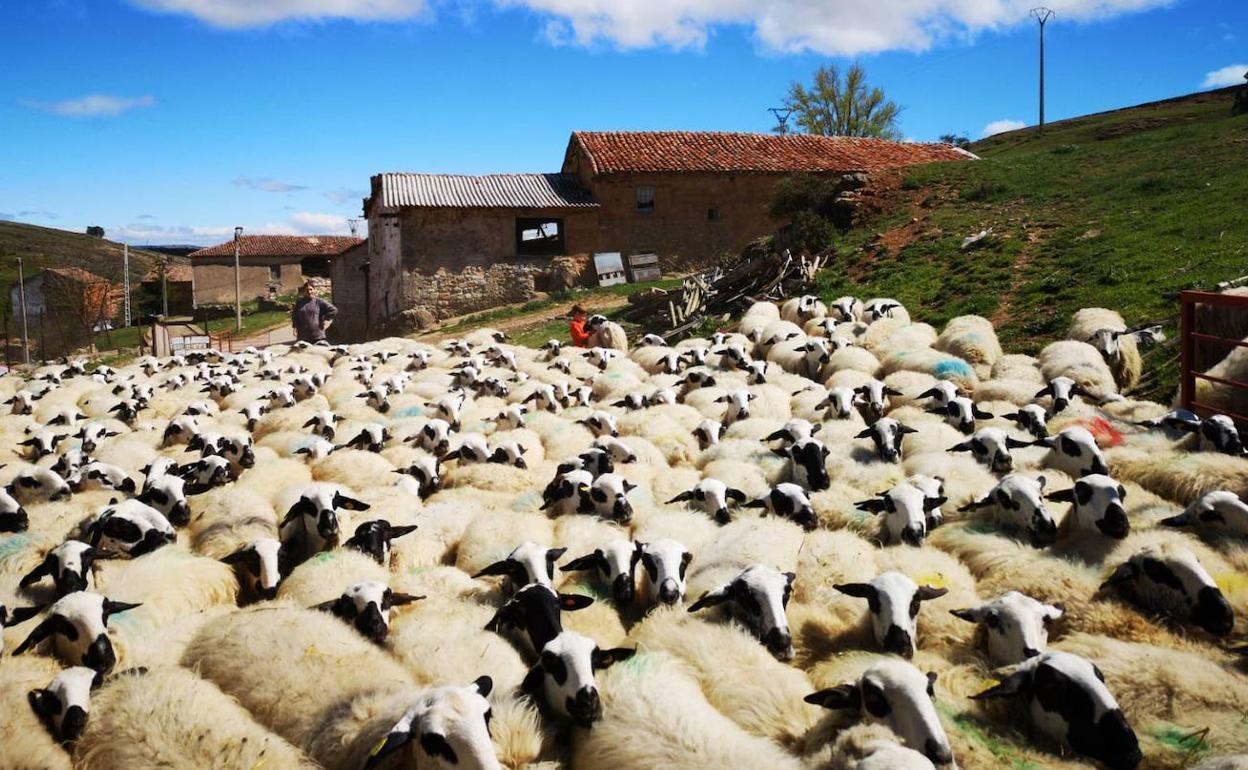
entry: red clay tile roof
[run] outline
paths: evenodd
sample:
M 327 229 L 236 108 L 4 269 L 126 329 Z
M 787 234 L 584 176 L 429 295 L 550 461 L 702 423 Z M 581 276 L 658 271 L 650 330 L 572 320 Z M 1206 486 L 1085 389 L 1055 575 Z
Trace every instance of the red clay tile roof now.
M 304 236 L 270 235 L 243 235 L 240 239 L 240 255 L 252 257 L 282 256 L 305 257 L 313 256 L 318 257 L 335 256 L 363 242 L 364 239 L 347 236 L 332 236 L 326 235 Z M 234 240 L 226 242 L 192 252 L 189 258 L 230 256 L 234 255 Z
M 569 159 L 574 146 L 580 146 L 589 158 L 593 174 L 606 174 L 628 172 L 724 172 L 871 171 L 927 162 L 974 159 L 973 154 L 945 144 L 913 143 L 854 137 L 830 137 L 802 134 L 783 135 L 716 132 L 663 131 L 659 132 L 573 132 L 568 149 Z
M 74 267 L 50 267 L 44 269 L 44 272 L 53 273 L 60 277 L 79 283 L 87 284 L 106 283 L 111 282 L 100 276 L 80 268 Z

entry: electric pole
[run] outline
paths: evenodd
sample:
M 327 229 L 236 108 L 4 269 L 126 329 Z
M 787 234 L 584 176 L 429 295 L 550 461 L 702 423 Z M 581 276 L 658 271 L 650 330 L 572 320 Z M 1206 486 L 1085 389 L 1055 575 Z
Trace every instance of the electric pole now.
M 26 298 L 24 286 L 24 269 L 23 258 L 19 256 L 17 259 L 19 270 L 19 301 L 21 312 L 21 322 L 23 345 L 23 354 L 24 364 L 30 366 L 30 350 L 28 330 L 27 309 Z
M 128 244 L 123 244 L 123 320 L 124 318 L 123 326 L 128 328 L 131 324 L 131 306 Z
M 168 304 L 167 283 L 167 277 L 169 261 L 169 256 L 162 256 L 161 261 L 161 287 L 162 315 L 167 318 L 169 314 Z
M 356 237 L 358 234 L 358 226 L 361 220 L 360 218 L 348 218 L 347 221 L 350 233 L 352 237 Z
M 789 133 L 787 122 L 794 110 L 791 108 L 768 108 L 768 112 L 772 113 L 777 120 L 777 124 L 773 129 L 777 134 L 784 135 Z
M 1039 113 L 1038 134 L 1043 134 L 1045 121 L 1044 105 L 1045 97 L 1044 35 L 1045 25 L 1054 15 L 1053 11 L 1045 7 L 1037 7 L 1030 10 L 1030 15 L 1038 21 L 1040 34 L 1039 57 Z
M 235 227 L 234 250 L 234 270 L 236 302 L 236 331 L 241 333 L 242 327 L 241 300 L 240 252 L 240 242 L 243 229 L 240 225 Z

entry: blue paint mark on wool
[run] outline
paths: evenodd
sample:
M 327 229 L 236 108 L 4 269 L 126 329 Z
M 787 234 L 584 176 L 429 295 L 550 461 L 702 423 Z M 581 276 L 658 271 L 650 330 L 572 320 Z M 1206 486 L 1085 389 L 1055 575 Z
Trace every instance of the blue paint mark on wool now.
M 396 417 L 401 418 L 418 417 L 424 414 L 424 410 L 422 406 L 410 406 L 402 409 L 397 412 Z
M 939 362 L 934 366 L 932 374 L 939 379 L 947 379 L 969 377 L 973 373 L 970 366 L 966 362 L 956 359 L 947 359 Z

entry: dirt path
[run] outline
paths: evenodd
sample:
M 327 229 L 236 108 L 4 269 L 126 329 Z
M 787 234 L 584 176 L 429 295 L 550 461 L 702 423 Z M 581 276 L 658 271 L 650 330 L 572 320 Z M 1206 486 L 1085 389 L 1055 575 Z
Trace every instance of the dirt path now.
M 1027 236 L 1027 244 L 1019 253 L 1014 263 L 1010 286 L 1001 297 L 996 309 L 989 320 L 995 328 L 999 328 L 1009 320 L 1014 298 L 1023 282 L 1026 269 L 1032 261 L 1034 247 L 1042 237 L 1042 233 L 1038 230 L 1030 230 Z
M 572 304 L 579 304 L 590 312 L 611 310 L 628 305 L 626 297 L 609 294 L 595 297 L 587 297 L 575 302 L 570 302 L 565 306 L 556 306 L 497 320 L 483 322 L 471 328 L 488 327 L 505 332 L 509 332 L 563 317 Z M 476 313 L 466 315 L 447 319 L 437 328 L 414 336 L 413 338 L 427 342 L 437 342 L 459 336 L 471 329 L 461 328 L 453 332 L 443 331 L 456 326 Z M 500 308 L 490 308 L 495 311 Z

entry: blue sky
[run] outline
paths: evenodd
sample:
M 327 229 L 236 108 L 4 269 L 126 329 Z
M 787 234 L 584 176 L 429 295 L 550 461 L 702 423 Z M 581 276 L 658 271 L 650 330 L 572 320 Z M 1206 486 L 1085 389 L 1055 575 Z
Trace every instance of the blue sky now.
M 928 141 L 949 130 L 978 138 L 993 126 L 1036 121 L 1036 27 L 1021 0 L 0 0 L 0 217 L 75 230 L 100 223 L 111 237 L 137 243 L 208 243 L 225 240 L 237 223 L 251 232 L 345 232 L 373 173 L 399 170 L 462 173 L 557 171 L 571 130 L 579 129 L 697 129 L 767 131 L 774 123 L 765 108 L 779 104 L 789 82 L 804 79 L 822 62 L 862 61 L 873 80 L 901 105 L 905 136 Z M 1058 15 L 1046 29 L 1050 120 L 1189 92 L 1231 80 L 1248 68 L 1248 3 L 1243 0 L 1050 0 Z

